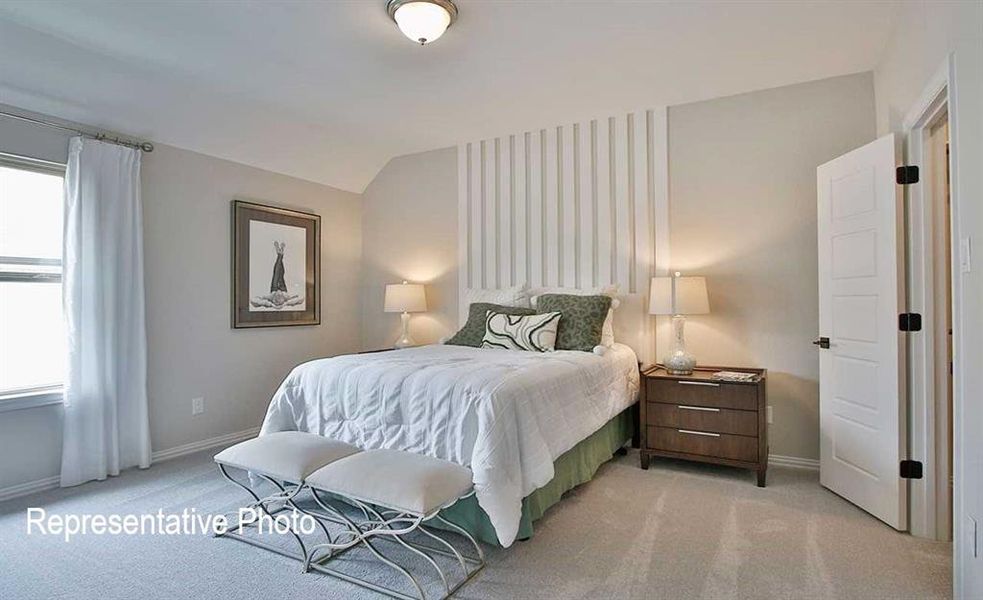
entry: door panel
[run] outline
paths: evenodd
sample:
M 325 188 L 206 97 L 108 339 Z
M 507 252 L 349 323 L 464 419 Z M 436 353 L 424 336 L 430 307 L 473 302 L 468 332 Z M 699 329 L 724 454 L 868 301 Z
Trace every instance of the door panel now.
M 899 463 L 905 451 L 905 428 L 902 344 L 896 319 L 903 305 L 902 203 L 900 191 L 895 182 L 897 147 L 891 134 L 817 168 L 818 214 L 820 335 L 830 337 L 830 347 L 820 351 L 821 484 L 854 503 L 900 531 L 907 528 L 907 486 L 899 474 Z

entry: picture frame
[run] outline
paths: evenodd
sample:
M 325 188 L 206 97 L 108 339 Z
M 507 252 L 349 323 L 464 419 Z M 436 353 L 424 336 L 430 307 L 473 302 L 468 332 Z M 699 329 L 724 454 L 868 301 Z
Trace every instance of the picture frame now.
M 231 287 L 231 326 L 236 329 L 245 328 L 320 325 L 320 216 L 312 213 L 241 200 L 232 200 L 231 205 L 232 244 Z

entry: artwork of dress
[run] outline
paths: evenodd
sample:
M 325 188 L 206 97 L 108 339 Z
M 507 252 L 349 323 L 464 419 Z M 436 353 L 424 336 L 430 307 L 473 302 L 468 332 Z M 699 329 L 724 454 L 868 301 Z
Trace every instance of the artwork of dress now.
M 313 214 L 237 200 L 233 203 L 233 291 L 232 324 L 234 328 L 291 325 L 307 325 L 319 323 L 319 280 L 320 217 Z

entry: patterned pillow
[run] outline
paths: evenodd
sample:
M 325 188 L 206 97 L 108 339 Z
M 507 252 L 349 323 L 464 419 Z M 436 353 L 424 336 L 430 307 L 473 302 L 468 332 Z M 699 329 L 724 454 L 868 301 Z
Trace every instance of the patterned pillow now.
M 558 327 L 561 317 L 559 312 L 521 316 L 499 313 L 488 311 L 486 319 L 486 330 L 481 344 L 481 348 L 496 348 L 542 352 L 554 351 Z
M 586 296 L 562 294 L 544 294 L 537 299 L 537 308 L 542 313 L 560 312 L 562 316 L 557 335 L 555 346 L 557 350 L 575 350 L 592 352 L 594 347 L 600 344 L 603 326 L 613 299 L 605 295 Z
M 532 315 L 537 312 L 529 308 L 516 307 L 480 302 L 470 304 L 468 319 L 466 323 L 454 336 L 447 340 L 444 344 L 475 347 L 481 347 L 486 327 L 486 318 L 488 311 L 514 315 Z
M 547 294 L 564 294 L 584 296 L 591 295 L 604 295 L 612 297 L 612 302 L 602 329 L 600 346 L 612 347 L 615 341 L 613 324 L 614 312 L 620 305 L 619 293 L 620 289 L 618 284 L 585 288 L 553 287 L 535 287 L 528 290 L 530 306 L 536 309 L 539 296 Z

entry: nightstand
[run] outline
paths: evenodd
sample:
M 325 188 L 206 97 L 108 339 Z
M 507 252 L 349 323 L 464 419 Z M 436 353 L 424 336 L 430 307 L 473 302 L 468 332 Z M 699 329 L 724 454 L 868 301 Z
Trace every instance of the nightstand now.
M 670 375 L 659 365 L 642 372 L 639 420 L 641 468 L 648 469 L 650 457 L 668 457 L 744 468 L 756 471 L 758 487 L 765 487 L 768 456 L 766 410 L 766 370 L 728 367 L 699 367 L 689 376 Z M 754 373 L 756 377 L 752 382 L 734 382 L 713 380 L 712 373 L 724 370 Z

